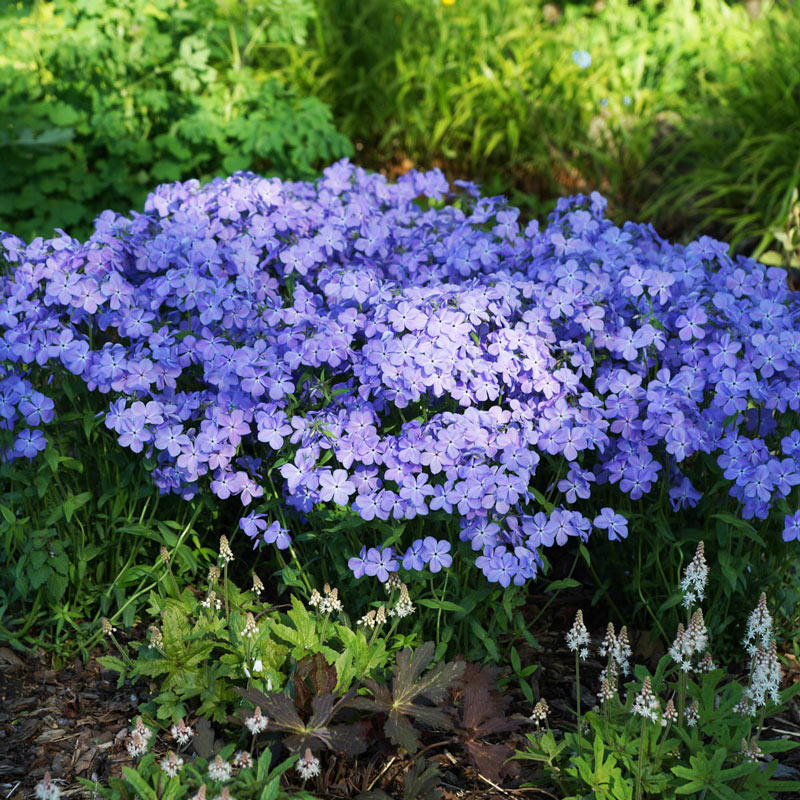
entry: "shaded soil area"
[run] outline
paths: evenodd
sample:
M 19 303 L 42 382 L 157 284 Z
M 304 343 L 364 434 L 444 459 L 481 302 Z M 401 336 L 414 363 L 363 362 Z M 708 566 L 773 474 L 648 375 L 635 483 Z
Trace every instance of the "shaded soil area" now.
M 0 800 L 22 800 L 33 796 L 34 787 L 47 770 L 57 780 L 63 796 L 79 798 L 92 796 L 76 779 L 106 781 L 132 762 L 124 744 L 138 704 L 145 695 L 145 687 L 117 686 L 117 674 L 105 671 L 93 657 L 85 665 L 77 658 L 59 670 L 51 669 L 49 656 L 39 650 L 22 655 L 0 645 Z M 545 629 L 536 631 L 541 650 L 520 649 L 521 663 L 540 664 L 532 679 L 534 693 L 547 699 L 552 712 L 551 725 L 556 728 L 572 725 L 575 693 L 574 656 L 565 646 L 564 633 L 571 625 L 577 605 L 566 597 L 558 599 L 547 608 Z M 323 772 L 316 787 L 307 784 L 305 788 L 322 798 L 352 798 L 362 791 L 381 789 L 391 797 L 402 797 L 402 779 L 412 760 L 393 753 L 369 751 L 355 762 L 323 755 Z M 517 797 L 556 797 L 545 789 L 519 788 L 534 775 L 526 762 L 520 762 L 520 774 L 499 786 L 478 775 L 459 749 L 437 744 L 442 737 L 433 732 L 422 744 L 431 744 L 424 756 L 439 765 L 442 777 L 441 787 L 445 800 L 478 800 Z M 784 715 L 770 719 L 761 738 L 789 738 L 800 744 L 800 700 L 796 697 Z M 584 708 L 593 706 L 596 677 L 603 666 L 592 656 L 581 668 L 581 695 Z M 652 665 L 663 652 L 663 644 L 637 636 L 635 662 Z M 510 716 L 522 719 L 530 714 L 530 705 L 517 690 L 513 677 L 505 690 L 513 697 Z M 780 755 L 780 771 L 787 777 L 800 778 L 800 748 Z M 800 662 L 788 655 L 783 683 L 790 685 L 800 680 Z M 515 749 L 524 747 L 530 726 L 525 725 L 502 740 Z M 532 596 L 526 612 L 534 616 L 548 598 Z M 588 620 L 594 641 L 600 641 L 604 630 Z M 166 752 L 167 742 L 156 744 Z

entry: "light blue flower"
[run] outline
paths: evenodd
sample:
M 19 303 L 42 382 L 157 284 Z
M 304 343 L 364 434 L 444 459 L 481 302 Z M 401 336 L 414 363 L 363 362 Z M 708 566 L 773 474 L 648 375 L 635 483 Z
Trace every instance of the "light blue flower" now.
M 624 95 L 622 99 L 623 106 L 624 105 L 629 107 L 632 103 L 632 98 L 628 95 Z
M 572 59 L 577 66 L 582 69 L 591 66 L 592 60 L 590 53 L 584 50 L 575 50 L 572 54 Z

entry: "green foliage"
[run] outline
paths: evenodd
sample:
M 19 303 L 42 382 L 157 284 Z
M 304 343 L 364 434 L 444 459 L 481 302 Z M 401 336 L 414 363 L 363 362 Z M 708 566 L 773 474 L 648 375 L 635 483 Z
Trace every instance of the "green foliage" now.
M 599 4 L 549 4 L 519 0 L 457 0 L 452 4 L 421 0 L 318 0 L 319 18 L 316 37 L 304 48 L 295 48 L 285 72 L 329 102 L 345 133 L 364 144 L 364 156 L 376 165 L 405 156 L 419 164 L 441 163 L 452 176 L 480 180 L 489 191 L 510 191 L 513 201 L 537 215 L 550 208 L 555 196 L 593 189 L 605 192 L 618 219 L 641 218 L 639 210 L 660 175 L 650 166 L 652 150 L 689 103 L 701 97 L 704 86 L 727 74 L 728 64 L 735 57 L 747 63 L 754 54 L 754 34 L 764 23 L 750 18 L 743 7 L 715 0 L 669 2 L 613 0 Z M 587 50 L 593 59 L 590 68 L 580 69 L 571 58 L 576 47 Z M 771 11 L 781 19 L 791 11 Z
M 768 13 L 756 31 L 746 56 L 734 57 L 723 72 L 704 85 L 698 98 L 682 112 L 683 119 L 654 156 L 653 168 L 664 172 L 664 183 L 643 207 L 642 214 L 667 218 L 675 213 L 689 239 L 701 231 L 710 232 L 758 258 L 776 238 L 776 229 L 782 229 L 789 215 L 793 192 L 800 184 L 800 166 L 796 144 L 800 131 L 800 75 L 796 69 L 800 54 L 800 14 L 795 7 L 787 14 Z
M 777 792 L 800 791 L 800 782 L 775 779 L 776 760 L 763 765 L 759 760 L 798 746 L 791 741 L 761 739 L 765 717 L 785 712 L 791 698 L 800 693 L 800 683 L 779 692 L 780 668 L 774 644 L 772 625 L 764 594 L 749 620 L 746 641 L 751 656 L 750 671 L 744 686 L 738 680 L 726 680 L 726 671 L 715 666 L 708 649 L 708 635 L 701 610 L 692 611 L 693 599 L 701 596 L 708 578 L 700 568 L 704 563 L 700 547 L 690 571 L 685 572 L 688 627 L 681 625 L 669 652 L 661 658 L 654 673 L 637 664 L 625 698 L 621 699 L 618 687 L 620 676 L 629 674 L 627 635 L 609 626 L 599 652 L 605 663 L 601 678 L 600 705 L 582 716 L 578 704 L 576 728 L 558 739 L 546 721 L 547 705 L 540 701 L 533 713 L 536 732 L 528 734 L 529 748 L 516 754 L 520 759 L 537 761 L 564 795 L 577 798 L 607 798 L 611 800 L 640 800 L 644 797 L 710 796 L 732 800 L 768 800 Z M 576 695 L 580 690 L 580 671 L 577 647 L 588 647 L 588 635 L 585 643 L 577 642 L 579 616 L 567 639 L 570 649 L 576 650 Z
M 96 639 L 101 614 L 130 628 L 149 591 L 157 585 L 152 565 L 159 545 L 167 547 L 183 580 L 191 580 L 210 557 L 198 538 L 214 516 L 214 506 L 201 498 L 190 504 L 177 498 L 160 497 L 149 476 L 146 461 L 119 447 L 98 416 L 101 405 L 78 395 L 72 376 L 60 378 L 62 391 L 55 393 L 56 417 L 42 460 L 0 463 L 0 637 L 20 650 L 27 644 L 56 645 L 64 656 L 79 649 L 85 656 Z M 42 638 L 33 640 L 29 631 L 37 625 L 43 625 Z
M 0 228 L 28 238 L 64 226 L 76 235 L 86 232 L 92 219 L 107 207 L 122 212 L 140 205 L 158 182 L 207 177 L 247 168 L 292 179 L 311 177 L 319 165 L 351 153 L 349 142 L 335 130 L 329 109 L 313 96 L 304 96 L 278 80 L 274 69 L 285 46 L 302 44 L 315 11 L 309 0 L 74 0 L 8 3 L 0 16 Z
M 168 564 L 163 564 L 159 590 L 151 592 L 147 612 L 160 623 L 149 627 L 149 641 L 131 643 L 137 657 L 131 662 L 124 647 L 120 657 L 108 655 L 97 659 L 107 668 L 118 672 L 120 685 L 127 678 L 133 681 L 146 679 L 159 689 L 142 710 L 157 719 L 174 722 L 195 713 L 216 722 L 225 722 L 239 705 L 242 686 L 249 691 L 279 690 L 291 676 L 304 675 L 304 663 L 313 656 L 328 659 L 339 680 L 329 690 L 347 691 L 352 684 L 383 669 L 389 660 L 385 639 L 374 634 L 368 641 L 363 630 L 352 630 L 346 617 L 332 622 L 329 615 L 309 611 L 297 597 L 291 597 L 291 609 L 283 613 L 261 601 L 255 591 L 240 591 L 228 577 L 226 570 L 211 569 L 205 591 L 198 595 L 191 586 L 179 591 Z
M 210 792 L 219 787 L 219 783 L 209 779 L 208 766 L 214 759 L 207 755 L 198 755 L 180 767 L 178 775 L 168 776 L 162 765 L 166 759 L 157 760 L 153 752 L 145 754 L 134 767 L 122 767 L 123 778 L 109 778 L 108 786 L 84 779 L 79 779 L 84 787 L 103 800 L 178 800 L 195 794 L 203 786 Z M 287 792 L 280 786 L 280 778 L 297 762 L 297 756 L 292 756 L 276 766 L 272 766 L 272 752 L 266 748 L 251 765 L 232 769 L 232 780 L 225 785 L 231 797 L 247 800 L 313 800 L 312 796 L 304 792 Z M 228 744 L 214 755 L 229 763 L 235 749 L 235 744 Z
M 641 775 L 641 796 L 674 798 L 709 790 L 714 797 L 770 800 L 774 792 L 799 791 L 800 782 L 773 778 L 778 761 L 771 761 L 765 766 L 757 760 L 748 760 L 741 752 L 743 740 L 756 742 L 756 733 L 750 719 L 733 713 L 744 689 L 735 682 L 719 687 L 725 671 L 715 670 L 689 682 L 689 699 L 699 699 L 699 720 L 695 727 L 668 725 L 664 728 L 657 722 L 644 721 L 631 713 L 634 695 L 642 689 L 642 682 L 631 683 L 626 703 L 616 698 L 603 704 L 602 712 L 589 711 L 584 718 L 591 735 L 568 731 L 559 739 L 548 727 L 527 735 L 529 748 L 516 754 L 518 758 L 540 762 L 548 776 L 566 796 L 588 798 L 600 797 L 627 800 L 636 797 L 637 776 Z M 785 740 L 758 740 L 757 745 L 765 755 L 792 749 L 796 744 Z M 771 708 L 770 713 L 780 713 L 800 687 L 781 692 L 781 703 Z M 664 680 L 652 683 L 655 694 L 662 696 L 678 684 Z M 665 656 L 658 669 L 666 667 L 669 657 Z

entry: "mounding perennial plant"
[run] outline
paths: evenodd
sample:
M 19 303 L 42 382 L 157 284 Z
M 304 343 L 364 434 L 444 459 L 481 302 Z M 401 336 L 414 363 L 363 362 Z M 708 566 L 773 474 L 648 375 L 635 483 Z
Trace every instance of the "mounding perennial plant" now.
M 697 504 L 705 501 L 769 554 L 800 538 L 800 429 L 800 299 L 787 290 L 784 270 L 729 256 L 726 245 L 705 236 L 685 247 L 662 240 L 650 225 L 625 223 L 620 229 L 604 217 L 606 203 L 598 193 L 561 200 L 543 230 L 535 220 L 522 229 L 518 211 L 500 197 L 483 197 L 473 184 L 459 180 L 452 191 L 440 171 L 409 173 L 394 183 L 340 160 L 314 182 L 288 182 L 244 172 L 200 186 L 197 180 L 158 186 L 140 213 L 127 217 L 106 210 L 85 243 L 62 233 L 27 243 L 12 234 L 0 234 L 0 426 L 4 462 L 35 458 L 46 448 L 60 383 L 73 377 L 109 400 L 103 421 L 122 446 L 142 455 L 159 490 L 189 499 L 206 489 L 244 511 L 239 527 L 254 541 L 287 550 L 300 531 L 333 525 L 314 545 L 346 553 L 352 573 L 386 579 L 399 569 L 437 572 L 471 559 L 489 582 L 521 585 L 542 570 L 547 549 L 600 536 L 612 541 L 652 534 L 651 517 L 674 518 L 677 531 Z

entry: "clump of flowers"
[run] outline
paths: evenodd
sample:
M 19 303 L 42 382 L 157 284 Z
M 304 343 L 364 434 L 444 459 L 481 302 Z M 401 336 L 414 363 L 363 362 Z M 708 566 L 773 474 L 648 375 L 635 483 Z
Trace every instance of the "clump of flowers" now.
M 322 614 L 340 613 L 343 609 L 343 605 L 339 597 L 337 588 L 332 588 L 326 583 L 323 588 L 322 596 L 317 589 L 313 589 L 309 601 L 309 605 L 317 610 Z
M 300 776 L 305 781 L 318 775 L 320 771 L 320 763 L 319 759 L 315 757 L 310 749 L 306 749 L 304 755 L 296 762 L 296 769 Z
M 129 753 L 134 758 L 141 756 L 147 751 L 151 739 L 153 735 L 153 731 L 144 724 L 141 717 L 137 717 L 134 728 L 129 735 L 126 746 Z
M 257 706 L 254 710 L 253 714 L 246 719 L 244 723 L 247 728 L 253 736 L 255 736 L 267 729 L 268 723 L 268 718 L 262 714 L 261 708 Z
M 218 754 L 208 766 L 208 776 L 213 780 L 219 782 L 225 782 L 231 779 L 233 773 L 233 769 L 231 763 L 224 759 Z
M 185 723 L 184 719 L 180 719 L 177 723 L 171 726 L 170 731 L 174 739 L 179 745 L 184 746 L 190 742 L 194 734 L 193 729 Z
M 524 584 L 541 570 L 543 550 L 600 533 L 617 542 L 628 536 L 628 519 L 619 510 L 663 487 L 675 513 L 698 505 L 707 476 L 698 464 L 713 462 L 744 519 L 765 519 L 780 505 L 786 541 L 797 538 L 800 523 L 787 502 L 800 480 L 800 298 L 787 290 L 784 271 L 728 254 L 727 246 L 706 236 L 686 246 L 667 243 L 648 224 L 613 225 L 600 194 L 561 199 L 544 230 L 535 220 L 522 228 L 518 210 L 462 181 L 451 190 L 440 171 L 407 173 L 395 183 L 340 161 L 311 184 L 241 173 L 201 185 L 196 180 L 159 186 L 132 219 L 105 211 L 87 242 L 62 234 L 28 243 L 6 233 L 0 239 L 0 441 L 4 460 L 33 459 L 44 449 L 56 409 L 46 377 L 69 374 L 109 400 L 104 422 L 122 446 L 151 460 L 158 490 L 191 498 L 204 488 L 247 509 L 239 525 L 252 540 L 286 550 L 293 542 L 284 518 L 272 521 L 272 471 L 285 509 L 303 516 L 339 505 L 365 522 L 429 516 L 453 519 L 455 529 L 446 539 L 404 543 L 403 569 L 439 571 L 465 555 L 453 547 L 460 538 L 487 579 L 503 586 Z M 349 560 L 354 573 L 386 580 L 401 564 L 392 548 L 366 548 Z M 555 509 L 543 511 L 532 490 L 557 476 Z M 575 62 L 586 68 L 589 54 L 576 50 Z M 221 548 L 226 565 L 234 554 Z
M 644 680 L 641 691 L 636 696 L 631 712 L 633 715 L 637 715 L 654 722 L 660 721 L 660 704 L 651 687 L 651 680 L 648 675 Z
M 168 754 L 160 763 L 161 768 L 166 775 L 171 778 L 177 777 L 184 763 L 184 759 L 173 751 L 170 751 Z
M 166 755 L 156 756 L 155 748 L 146 753 L 140 746 L 130 753 L 136 760 L 134 765 L 124 767 L 122 777 L 112 780 L 109 786 L 100 784 L 96 775 L 90 779 L 77 779 L 93 797 L 109 800 L 120 797 L 120 784 L 125 784 L 122 794 L 133 796 L 139 793 L 142 785 L 158 787 L 158 793 L 178 791 L 179 795 L 196 800 L 234 800 L 238 797 L 251 797 L 254 792 L 261 793 L 266 783 L 275 782 L 295 763 L 298 755 L 292 755 L 282 763 L 274 763 L 271 752 L 266 748 L 254 756 L 249 750 L 238 749 L 234 743 L 223 744 L 214 757 L 207 753 L 208 746 L 196 743 L 191 759 L 170 749 Z M 37 800 L 59 800 L 60 792 L 54 781 L 47 772 L 35 791 Z M 191 741 L 195 731 L 182 720 L 170 727 L 171 737 L 183 748 Z M 141 738 L 149 743 L 156 733 L 146 727 L 139 716 L 129 739 Z M 166 788 L 165 779 L 178 779 L 172 789 Z M 260 709 L 256 709 L 255 718 L 266 721 L 261 715 Z M 259 733 L 264 728 L 257 725 Z
M 704 544 L 700 541 L 695 557 L 686 569 L 680 587 L 691 600 L 685 604 L 690 615 L 687 627 L 680 625 L 675 640 L 652 674 L 638 665 L 635 669 L 635 680 L 629 683 L 626 700 L 619 696 L 619 674 L 630 672 L 629 659 L 631 652 L 625 627 L 618 634 L 610 622 L 597 652 L 607 662 L 600 675 L 599 705 L 584 715 L 594 741 L 593 759 L 586 754 L 580 703 L 579 651 L 590 647 L 590 637 L 579 611 L 567 638 L 568 647 L 576 653 L 576 687 L 577 725 L 558 743 L 549 728 L 542 730 L 548 708 L 539 701 L 530 718 L 537 730 L 528 736 L 531 747 L 517 756 L 540 762 L 565 796 L 582 796 L 598 768 L 598 754 L 610 754 L 603 767 L 611 784 L 627 785 L 627 795 L 639 800 L 647 796 L 696 793 L 710 780 L 715 788 L 747 798 L 767 795 L 766 783 L 778 791 L 792 791 L 799 785 L 795 782 L 777 783 L 756 762 L 784 749 L 784 742 L 762 738 L 766 713 L 780 713 L 789 698 L 800 691 L 800 685 L 781 693 L 781 669 L 765 593 L 749 617 L 743 642 L 752 659 L 746 683 L 726 679 L 725 671 L 717 668 L 708 650 L 709 640 L 701 607 L 692 607 L 703 596 L 709 573 L 704 561 Z M 708 772 L 697 767 L 707 759 L 706 753 L 714 753 L 715 767 Z

